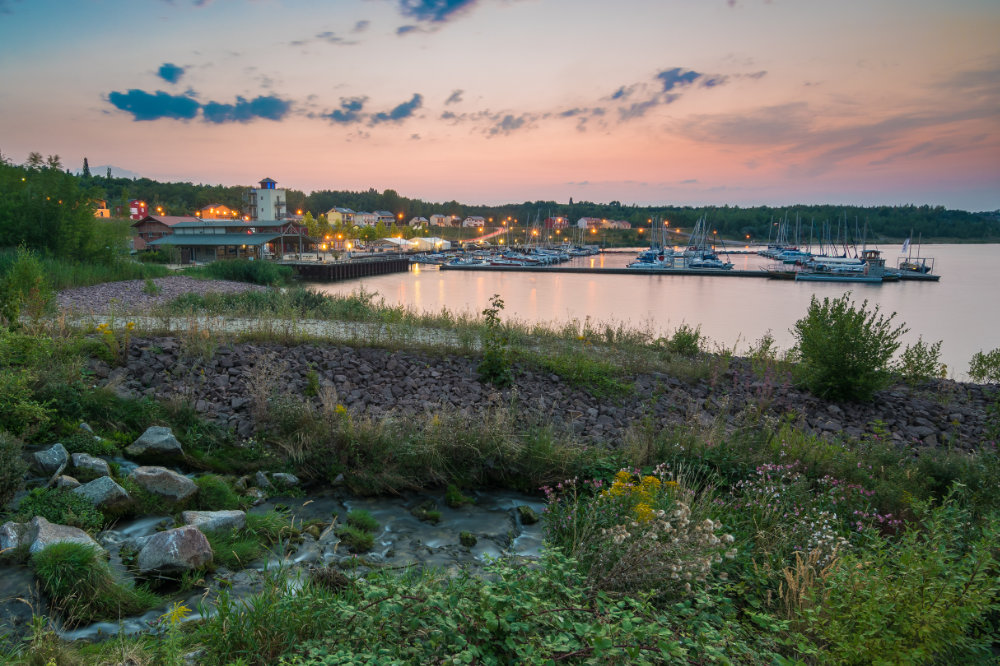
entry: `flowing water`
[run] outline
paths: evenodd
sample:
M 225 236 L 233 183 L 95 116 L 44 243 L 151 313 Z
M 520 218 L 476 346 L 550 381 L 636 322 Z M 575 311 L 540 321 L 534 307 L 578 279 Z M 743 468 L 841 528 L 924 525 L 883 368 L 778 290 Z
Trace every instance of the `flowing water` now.
M 664 336 L 682 324 L 697 326 L 715 344 L 742 352 L 769 330 L 783 350 L 793 345 L 792 327 L 807 311 L 811 297 L 836 297 L 850 290 L 855 300 L 866 299 L 910 327 L 903 343 L 942 340 L 941 357 L 952 377 L 965 380 L 972 354 L 1000 347 L 1000 244 L 978 245 L 922 245 L 920 256 L 936 258 L 935 272 L 943 276 L 939 283 L 907 281 L 877 285 L 853 283 L 808 283 L 767 279 L 702 276 L 569 274 L 561 275 L 525 272 L 441 271 L 432 266 L 412 265 L 409 272 L 343 282 L 309 285 L 324 293 L 347 295 L 362 287 L 381 296 L 388 305 L 401 305 L 423 312 L 452 311 L 478 313 L 488 306 L 491 295 L 499 293 L 505 303 L 504 317 L 531 323 L 563 324 L 572 320 L 623 323 Z M 601 268 L 623 267 L 635 257 L 634 253 L 611 252 L 577 259 L 563 265 Z M 729 256 L 736 270 L 756 270 L 771 264 L 755 254 Z M 900 245 L 880 245 L 888 266 L 896 265 Z

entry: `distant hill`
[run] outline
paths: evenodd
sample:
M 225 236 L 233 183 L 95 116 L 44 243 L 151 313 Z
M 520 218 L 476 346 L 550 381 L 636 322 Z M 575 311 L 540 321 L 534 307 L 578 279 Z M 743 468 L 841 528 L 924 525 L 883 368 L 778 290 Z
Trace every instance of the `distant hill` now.
M 101 165 L 99 166 L 91 166 L 90 171 L 92 176 L 99 176 L 103 177 L 107 175 L 107 171 L 110 167 L 112 177 L 116 178 L 137 179 L 143 176 L 136 172 L 112 165 Z M 82 169 L 77 169 L 73 174 L 78 176 L 82 175 Z

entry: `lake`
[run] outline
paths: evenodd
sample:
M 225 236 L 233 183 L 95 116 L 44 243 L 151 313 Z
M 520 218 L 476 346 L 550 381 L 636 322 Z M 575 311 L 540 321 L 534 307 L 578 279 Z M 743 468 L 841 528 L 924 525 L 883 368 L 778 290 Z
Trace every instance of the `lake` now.
M 698 326 L 713 346 L 735 347 L 740 354 L 769 330 L 783 350 L 795 342 L 790 328 L 807 312 L 811 297 L 835 297 L 851 290 L 854 300 L 868 300 L 910 327 L 903 344 L 915 342 L 921 335 L 926 342 L 942 341 L 941 358 L 953 378 L 966 380 L 970 357 L 976 352 L 1000 347 L 1000 245 L 922 245 L 921 256 L 935 258 L 935 272 L 942 276 L 940 282 L 903 281 L 884 285 L 801 282 L 748 278 L 701 276 L 565 274 L 561 275 L 521 272 L 439 271 L 435 266 L 412 265 L 409 272 L 344 282 L 309 285 L 324 293 L 347 295 L 362 287 L 381 296 L 387 305 L 402 305 L 417 311 L 438 312 L 443 308 L 458 312 L 482 312 L 493 294 L 500 294 L 505 303 L 504 318 L 557 325 L 572 320 L 626 324 L 655 331 L 657 335 L 667 335 L 681 324 Z M 610 253 L 575 259 L 562 266 L 623 267 L 634 258 L 634 253 Z M 754 270 L 770 263 L 758 255 L 730 255 L 736 270 Z M 879 246 L 891 267 L 898 261 L 900 245 Z

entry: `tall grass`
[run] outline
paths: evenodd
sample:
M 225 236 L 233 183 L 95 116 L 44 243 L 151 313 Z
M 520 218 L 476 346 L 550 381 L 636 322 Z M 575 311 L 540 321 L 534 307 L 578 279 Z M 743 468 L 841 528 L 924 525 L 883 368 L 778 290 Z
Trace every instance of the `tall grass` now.
M 118 258 L 108 262 L 86 262 L 40 256 L 39 260 L 42 264 L 49 283 L 53 289 L 59 290 L 110 282 L 162 277 L 169 274 L 169 270 L 163 266 L 138 263 L 126 258 Z M 0 275 L 5 274 L 16 259 L 16 249 L 0 249 Z
M 205 265 L 186 269 L 185 274 L 195 277 L 205 277 L 213 279 L 239 281 L 271 286 L 288 284 L 294 276 L 294 270 L 288 266 L 262 261 L 251 261 L 243 259 L 215 261 Z

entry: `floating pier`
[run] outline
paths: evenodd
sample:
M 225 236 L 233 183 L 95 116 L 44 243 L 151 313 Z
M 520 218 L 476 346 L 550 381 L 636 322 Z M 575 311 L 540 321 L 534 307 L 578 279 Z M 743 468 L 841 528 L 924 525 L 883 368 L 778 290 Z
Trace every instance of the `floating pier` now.
M 645 269 L 611 268 L 568 267 L 536 266 L 502 266 L 480 265 L 454 265 L 442 264 L 440 270 L 449 270 L 512 272 L 527 272 L 557 274 L 589 274 L 612 275 L 685 275 L 735 277 L 750 278 L 769 278 L 768 272 L 761 270 L 737 270 L 703 269 L 688 268 L 684 269 Z

